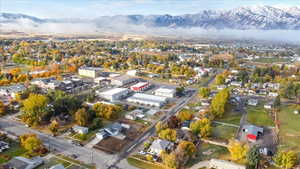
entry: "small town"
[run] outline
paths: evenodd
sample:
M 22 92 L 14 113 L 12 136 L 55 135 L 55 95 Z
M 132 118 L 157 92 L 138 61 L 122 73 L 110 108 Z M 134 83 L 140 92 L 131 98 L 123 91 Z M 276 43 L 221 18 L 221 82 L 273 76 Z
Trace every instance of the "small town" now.
M 0 96 L 1 100 L 0 119 L 1 134 L 0 151 L 0 164 L 6 169 L 40 169 L 49 168 L 53 169 L 74 168 L 116 168 L 127 169 L 142 168 L 146 169 L 175 168 L 189 168 L 193 169 L 206 168 L 238 169 L 255 168 L 289 168 L 299 165 L 298 156 L 300 151 L 299 132 L 300 109 L 299 102 L 300 87 L 299 50 L 292 46 L 278 46 L 274 47 L 245 45 L 235 46 L 229 43 L 219 44 L 203 44 L 192 42 L 153 41 L 149 40 L 139 41 L 132 40 L 120 41 L 99 41 L 53 40 L 49 41 L 31 40 L 3 40 L 0 54 L 2 59 Z

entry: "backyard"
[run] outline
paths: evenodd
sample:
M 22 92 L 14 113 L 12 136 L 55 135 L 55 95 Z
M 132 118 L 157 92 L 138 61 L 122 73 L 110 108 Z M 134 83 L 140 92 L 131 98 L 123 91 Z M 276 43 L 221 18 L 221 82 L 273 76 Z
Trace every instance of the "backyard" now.
M 263 106 L 251 107 L 253 106 L 248 106 L 246 112 L 247 110 L 247 121 L 252 124 L 260 126 L 274 126 L 274 122 L 269 112 L 264 109 Z
M 280 139 L 281 145 L 279 146 L 283 149 L 291 149 L 299 153 L 300 153 L 300 138 L 299 140 L 300 134 L 300 128 L 299 126 L 300 116 L 298 113 L 297 115 L 293 113 L 294 111 L 295 110 L 296 110 L 294 105 L 282 105 L 280 108 L 280 113 L 279 111 L 278 116 L 280 123 L 280 131 L 279 136 L 280 134 Z
M 16 156 L 20 156 L 25 155 L 27 151 L 16 142 L 12 141 L 10 143 L 10 148 L 6 150 L 5 151 L 0 153 L 0 164 L 6 163 L 7 162 L 12 158 Z
M 240 124 L 240 120 L 242 116 L 243 115 L 239 112 L 237 112 L 232 110 L 227 112 L 226 112 L 222 118 L 217 120 L 218 121 L 222 122 L 227 123 L 238 125 Z
M 234 138 L 237 132 L 238 128 L 234 127 L 226 126 L 218 124 L 213 124 L 212 131 L 212 137 L 219 140 L 226 141 L 230 139 Z

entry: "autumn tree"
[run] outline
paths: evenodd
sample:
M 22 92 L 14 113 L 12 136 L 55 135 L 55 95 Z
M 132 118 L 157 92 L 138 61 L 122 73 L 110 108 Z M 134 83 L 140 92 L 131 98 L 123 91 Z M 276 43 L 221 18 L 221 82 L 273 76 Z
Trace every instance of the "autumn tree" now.
M 295 152 L 293 151 L 280 151 L 275 155 L 274 160 L 276 164 L 277 165 L 283 168 L 289 169 L 290 168 L 294 167 L 296 165 L 297 161 L 297 156 Z
M 187 109 L 183 109 L 185 110 L 180 111 L 177 116 L 182 122 L 187 120 L 191 120 L 193 117 L 192 113 L 188 110 Z
M 182 152 L 184 156 L 188 156 L 191 157 L 196 151 L 196 147 L 192 142 L 186 141 L 180 141 L 179 145 L 177 147 L 177 152 Z
M 202 98 L 208 98 L 210 94 L 211 91 L 210 88 L 203 87 L 199 89 L 199 96 Z
M 162 152 L 161 155 L 162 160 L 164 165 L 168 167 L 169 168 L 175 169 L 179 167 L 179 163 L 177 159 L 176 154 L 174 152 L 169 154 L 165 152 Z
M 214 118 L 215 117 L 222 117 L 224 115 L 226 108 L 227 105 L 230 97 L 230 91 L 228 89 L 224 89 L 220 91 L 214 96 L 213 100 L 212 98 L 211 107 L 211 112 Z
M 161 139 L 163 139 L 173 142 L 177 141 L 176 140 L 176 136 L 177 138 L 176 133 L 177 135 L 176 130 L 167 128 L 168 129 L 161 130 L 158 135 Z
M 75 119 L 77 124 L 81 126 L 86 126 L 88 123 L 89 116 L 88 113 L 85 108 L 82 108 L 78 110 L 77 111 L 75 114 Z
M 217 85 L 221 85 L 225 83 L 225 78 L 223 74 L 218 74 L 215 79 L 215 84 Z
M 161 131 L 167 128 L 167 127 L 163 122 L 159 121 L 155 126 L 156 132 L 157 134 Z
M 22 117 L 26 124 L 27 123 L 29 125 L 36 125 L 40 124 L 43 120 L 49 119 L 50 110 L 48 106 L 48 99 L 46 96 L 38 94 L 30 94 L 28 98 L 23 101 L 23 106 L 22 110 L 23 112 Z
M 39 149 L 43 148 L 43 145 L 41 140 L 34 134 L 27 134 L 20 136 L 21 143 L 23 147 L 31 153 L 32 153 L 39 150 Z
M 117 105 L 112 105 L 100 103 L 98 103 L 93 106 L 93 109 L 96 113 L 96 115 L 107 120 L 112 120 L 117 118 L 121 112 L 123 110 L 121 106 Z
M 190 125 L 190 128 L 194 134 L 199 135 L 204 138 L 210 136 L 211 132 L 211 121 L 209 119 L 205 118 L 192 122 Z
M 3 102 L 1 100 L 0 103 L 0 116 L 2 116 L 6 114 L 6 108 Z
M 247 154 L 249 150 L 249 146 L 247 144 L 240 142 L 236 140 L 230 140 L 229 142 L 228 149 L 231 155 L 232 160 L 237 161 L 241 160 L 245 158 L 246 158 Z
M 171 129 L 178 128 L 180 125 L 180 119 L 179 119 L 175 116 L 171 116 L 168 120 L 167 122 L 168 128 L 173 128 Z
M 53 135 L 56 135 L 58 131 L 59 127 L 59 125 L 57 121 L 55 120 L 53 120 L 49 126 L 49 129 Z

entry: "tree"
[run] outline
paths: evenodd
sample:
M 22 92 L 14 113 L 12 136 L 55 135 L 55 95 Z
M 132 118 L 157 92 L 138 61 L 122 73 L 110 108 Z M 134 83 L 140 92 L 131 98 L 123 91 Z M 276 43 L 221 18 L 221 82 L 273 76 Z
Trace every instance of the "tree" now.
M 220 74 L 218 74 L 215 79 L 215 84 L 217 85 L 221 85 L 225 83 L 225 79 L 224 75 Z
M 174 169 L 179 167 L 179 163 L 178 161 L 175 153 L 167 154 L 166 152 L 162 152 L 161 155 L 163 163 L 163 164 L 169 168 L 174 168 Z
M 42 141 L 34 134 L 27 134 L 20 136 L 22 146 L 31 153 L 32 153 L 39 150 L 39 149 L 43 148 Z
M 53 135 L 56 135 L 58 131 L 59 127 L 59 125 L 57 121 L 55 120 L 53 120 L 50 125 L 49 128 L 49 129 Z
M 191 157 L 196 151 L 196 147 L 192 142 L 186 141 L 181 141 L 177 147 L 177 152 L 182 152 L 184 156 L 188 156 Z
M 171 116 L 168 120 L 167 122 L 168 128 L 173 128 L 171 129 L 178 128 L 180 125 L 180 120 L 175 116 Z
M 96 129 L 100 128 L 102 126 L 102 122 L 100 118 L 94 118 L 92 122 L 92 124 L 90 128 L 91 129 L 93 130 Z
M 2 116 L 6 114 L 6 108 L 3 102 L 1 100 L 0 103 L 0 116 Z
M 160 138 L 163 139 L 173 142 L 177 141 L 176 140 L 176 130 L 167 128 L 168 129 L 161 130 L 158 135 L 159 135 Z
M 166 130 L 166 126 L 160 121 L 156 124 L 155 129 L 156 127 L 156 132 L 157 134 L 161 132 L 160 131 L 164 130 L 165 128 Z
M 204 138 L 209 136 L 211 133 L 211 121 L 208 119 L 206 118 L 202 118 L 204 119 L 200 119 L 191 123 L 190 126 L 191 129 L 194 134 L 199 135 Z
M 253 146 L 247 154 L 247 160 L 249 165 L 254 167 L 255 169 L 259 163 L 259 162 L 261 158 L 259 151 L 259 148 L 257 146 Z
M 82 108 L 78 110 L 77 111 L 75 114 L 75 119 L 77 124 L 81 126 L 86 126 L 88 123 L 89 116 L 85 108 Z
M 203 87 L 199 89 L 199 96 L 202 98 L 208 98 L 210 94 L 211 91 L 210 88 Z
M 224 115 L 226 108 L 227 105 L 230 97 L 230 93 L 228 89 L 224 89 L 220 91 L 214 96 L 213 100 L 212 98 L 211 107 L 211 112 L 214 118 L 215 117 L 222 117 Z
M 182 96 L 185 89 L 183 88 L 185 87 L 177 87 L 176 90 L 176 95 L 178 96 Z
M 93 110 L 95 111 L 97 116 L 101 117 L 107 120 L 112 120 L 118 118 L 119 115 L 123 109 L 121 106 L 117 105 L 112 105 L 100 103 L 98 103 L 93 106 Z
M 279 166 L 287 169 L 291 168 L 295 166 L 297 161 L 297 156 L 295 152 L 293 151 L 280 151 L 275 155 L 274 159 L 275 163 Z
M 181 111 L 180 111 L 177 116 L 182 122 L 187 120 L 191 120 L 193 117 L 193 115 L 188 111 L 190 110 L 185 109 Z
M 23 101 L 23 109 L 22 107 L 23 115 L 23 120 L 29 125 L 37 125 L 44 120 L 46 120 L 50 118 L 50 110 L 48 106 L 48 99 L 46 96 L 38 94 L 30 94 L 28 98 L 27 99 Z
M 229 142 L 228 149 L 231 155 L 232 160 L 237 161 L 241 160 L 245 158 L 249 149 L 248 145 L 235 140 L 230 140 Z

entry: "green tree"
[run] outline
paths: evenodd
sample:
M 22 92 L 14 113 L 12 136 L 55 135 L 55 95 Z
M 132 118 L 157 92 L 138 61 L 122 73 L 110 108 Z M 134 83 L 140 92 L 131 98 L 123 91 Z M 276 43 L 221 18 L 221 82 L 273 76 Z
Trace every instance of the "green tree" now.
M 247 144 L 239 142 L 239 141 L 234 140 L 230 140 L 229 142 L 228 149 L 231 155 L 232 160 L 237 161 L 241 160 L 245 158 L 246 158 L 247 154 L 249 150 L 249 146 Z
M 279 166 L 287 169 L 291 168 L 295 166 L 297 161 L 297 156 L 295 152 L 293 151 L 280 151 L 275 155 L 274 159 L 275 163 Z
M 220 91 L 214 96 L 213 100 L 212 98 L 211 107 L 211 112 L 214 118 L 215 117 L 222 117 L 224 115 L 226 108 L 227 105 L 230 97 L 230 93 L 228 89 L 224 89 Z
M 161 130 L 158 135 L 161 139 L 163 139 L 173 142 L 177 141 L 176 140 L 176 130 L 167 128 L 168 129 Z
M 23 115 L 23 120 L 29 125 L 37 125 L 44 120 L 46 120 L 50 118 L 50 111 L 48 105 L 48 100 L 46 96 L 38 94 L 30 94 L 28 98 L 23 101 L 23 109 L 22 107 Z
M 210 94 L 211 91 L 210 88 L 203 87 L 199 89 L 199 96 L 202 98 L 208 98 Z
M 204 138 L 210 136 L 211 132 L 211 121 L 209 119 L 205 118 L 192 122 L 190 125 L 190 128 L 194 134 L 199 135 Z
M 261 158 L 259 151 L 259 148 L 257 146 L 253 146 L 247 154 L 247 160 L 249 165 L 254 167 L 255 169 L 259 163 L 259 162 Z
M 85 108 L 82 108 L 78 110 L 75 114 L 75 119 L 77 124 L 81 126 L 86 126 L 88 123 L 89 116 L 88 113 Z

